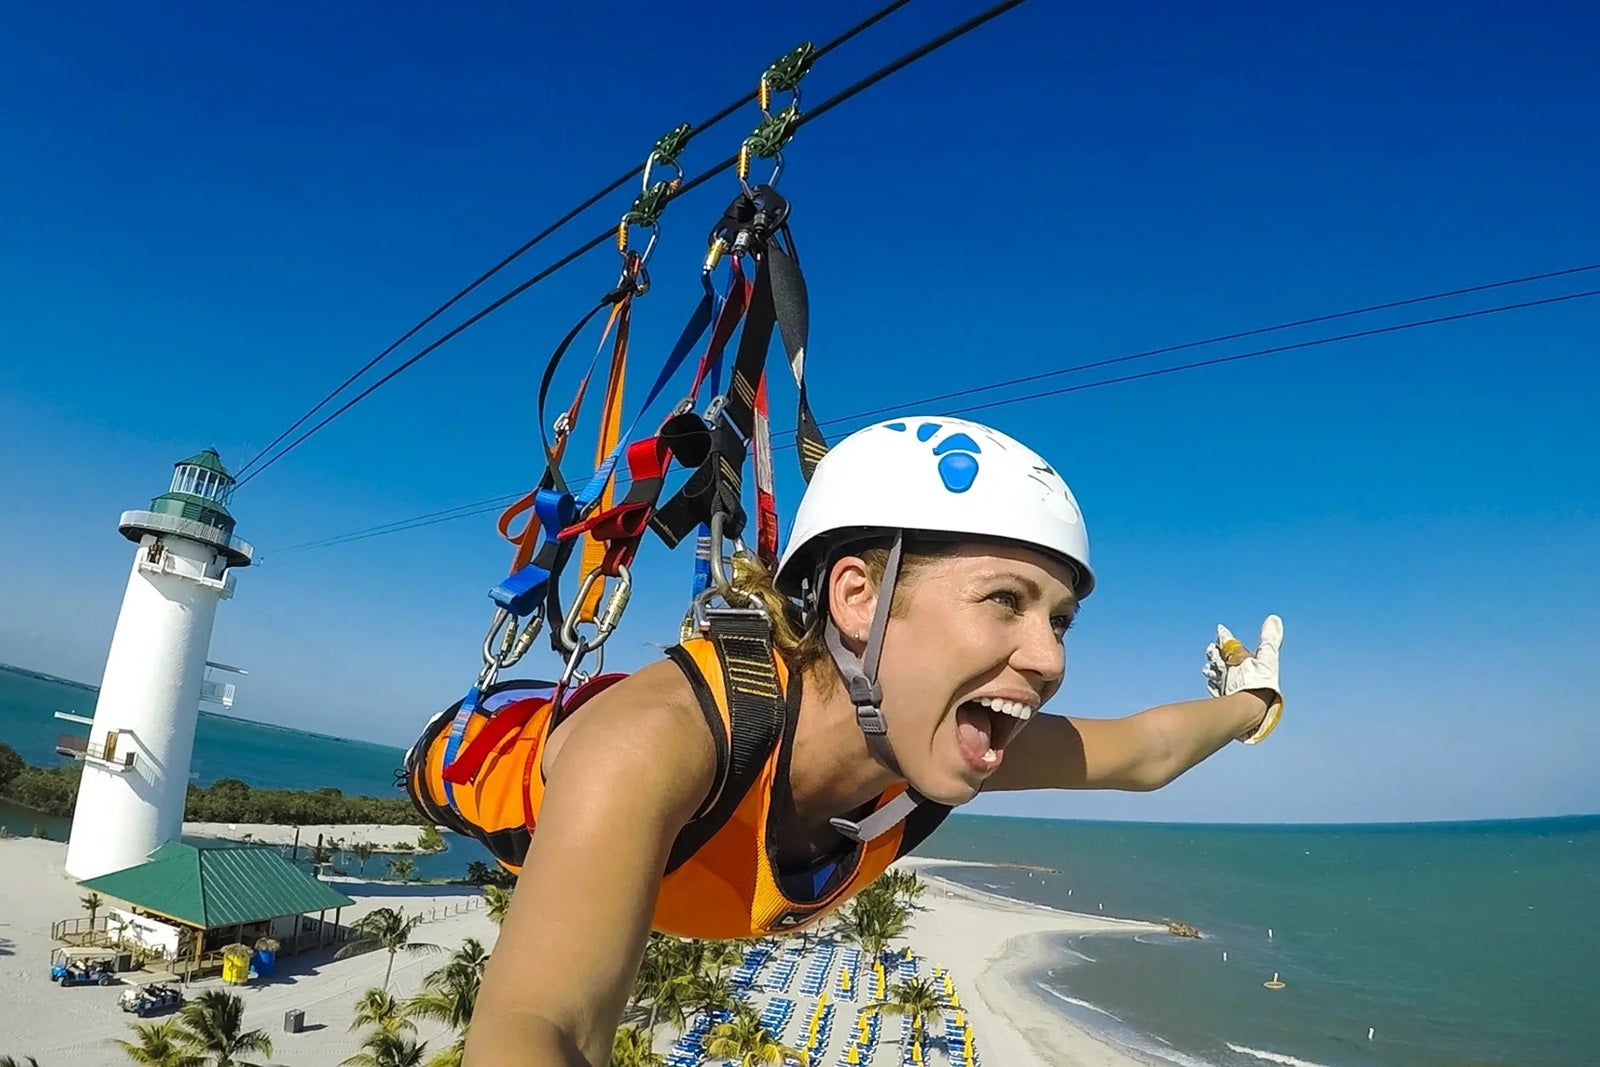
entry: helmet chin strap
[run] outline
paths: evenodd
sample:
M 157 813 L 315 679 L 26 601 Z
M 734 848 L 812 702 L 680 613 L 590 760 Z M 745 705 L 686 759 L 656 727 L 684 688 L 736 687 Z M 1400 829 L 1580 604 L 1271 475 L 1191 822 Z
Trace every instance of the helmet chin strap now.
M 903 535 L 897 534 L 891 547 L 863 655 L 859 659 L 847 648 L 826 604 L 819 598 L 818 609 L 824 613 L 824 636 L 831 654 L 848 687 L 851 700 L 856 710 L 856 720 L 875 759 L 894 774 L 904 778 L 888 737 L 887 725 L 881 710 L 882 694 L 877 675 L 884 637 L 903 552 Z M 830 820 L 831 825 L 844 836 L 859 842 L 870 841 L 890 830 L 914 810 L 921 799 L 909 787 L 906 792 L 859 822 L 839 817 Z

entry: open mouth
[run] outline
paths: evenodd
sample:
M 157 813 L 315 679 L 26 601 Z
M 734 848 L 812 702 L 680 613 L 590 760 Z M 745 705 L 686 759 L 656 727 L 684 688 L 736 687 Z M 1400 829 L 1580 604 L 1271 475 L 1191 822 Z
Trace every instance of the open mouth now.
M 984 773 L 991 772 L 1000 765 L 1007 744 L 1034 714 L 1035 709 L 1030 705 L 994 698 L 979 698 L 963 702 L 956 710 L 956 741 L 963 759 L 972 770 Z

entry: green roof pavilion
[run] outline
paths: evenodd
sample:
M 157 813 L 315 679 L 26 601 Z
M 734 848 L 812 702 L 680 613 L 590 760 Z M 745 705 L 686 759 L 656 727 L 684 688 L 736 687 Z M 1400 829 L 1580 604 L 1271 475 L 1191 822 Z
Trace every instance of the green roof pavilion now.
M 355 902 L 294 866 L 277 850 L 269 846 L 193 845 L 180 841 L 163 844 L 142 864 L 82 881 L 83 888 L 129 903 L 136 910 L 201 932 L 194 941 L 197 960 L 207 946 L 206 932 L 223 931 L 242 938 L 245 927 L 270 925 L 274 919 L 318 913 L 334 910 L 336 928 L 338 910 Z M 295 942 L 302 925 L 295 921 Z

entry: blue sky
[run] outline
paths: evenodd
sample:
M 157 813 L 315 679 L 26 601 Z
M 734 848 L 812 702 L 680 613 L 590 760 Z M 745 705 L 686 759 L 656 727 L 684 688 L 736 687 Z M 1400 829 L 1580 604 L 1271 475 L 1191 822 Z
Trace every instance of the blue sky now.
M 508 4 L 22 8 L 0 26 L 0 120 L 7 132 L 4 241 L 0 245 L 0 484 L 11 519 L 0 528 L 0 659 L 91 681 L 98 679 L 132 554 L 115 517 L 164 489 L 172 461 L 211 444 L 235 467 L 443 298 L 643 154 L 665 128 L 715 112 L 799 39 L 826 40 L 868 8 L 648 5 L 622 0 L 602 20 Z M 802 129 L 782 176 L 812 293 L 811 397 L 823 419 L 1101 358 L 1395 299 L 1600 261 L 1600 71 L 1591 54 L 1600 19 L 1593 5 L 1057 5 L 1034 0 Z M 1061 468 L 1086 510 L 1100 584 L 1069 644 L 1069 683 L 1052 710 L 1102 717 L 1201 694 L 1202 650 L 1219 620 L 1248 635 L 1271 610 L 1285 616 L 1286 721 L 1267 746 L 1229 749 L 1162 793 L 980 798 L 974 811 L 1060 816 L 1258 821 L 1486 817 L 1600 810 L 1595 711 L 1600 477 L 1594 348 L 1600 300 L 1579 300 L 992 409 L 979 416 L 1031 443 Z M 487 516 L 311 552 L 289 546 L 516 490 L 538 476 L 532 405 L 547 351 L 616 274 L 603 248 L 542 284 L 397 379 L 249 485 L 235 503 L 241 531 L 262 553 L 218 618 L 212 656 L 249 667 L 236 711 L 253 718 L 400 744 L 472 680 L 491 586 L 510 561 Z M 671 205 L 635 327 L 634 398 L 692 305 L 704 235 L 735 190 L 730 175 Z M 918 0 L 817 65 L 804 86 L 811 104 L 980 8 Z M 626 628 L 608 646 L 612 665 L 641 665 L 675 634 L 691 560 L 647 544 Z M 1197 358 L 1600 287 L 1598 271 L 1172 357 Z M 547 243 L 463 305 L 472 311 L 617 218 L 625 193 Z M 690 174 L 727 156 L 757 116 L 753 106 L 690 146 Z M 779 453 L 780 506 L 791 510 L 800 488 L 791 453 Z M 774 380 L 774 424 L 792 425 L 792 386 Z

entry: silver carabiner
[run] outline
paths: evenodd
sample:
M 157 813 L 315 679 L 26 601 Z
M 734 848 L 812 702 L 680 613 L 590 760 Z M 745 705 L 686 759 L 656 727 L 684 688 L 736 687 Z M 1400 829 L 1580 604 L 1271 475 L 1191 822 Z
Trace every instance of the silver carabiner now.
M 611 591 L 595 622 L 596 632 L 593 640 L 581 639 L 576 629 L 580 622 L 575 611 L 567 616 L 560 635 L 562 646 L 572 651 L 581 644 L 591 651 L 601 649 L 617 627 L 631 597 L 631 573 L 626 566 L 619 565 L 618 583 Z M 597 568 L 586 576 L 574 601 L 574 608 L 583 603 L 597 582 L 604 581 L 607 576 Z

